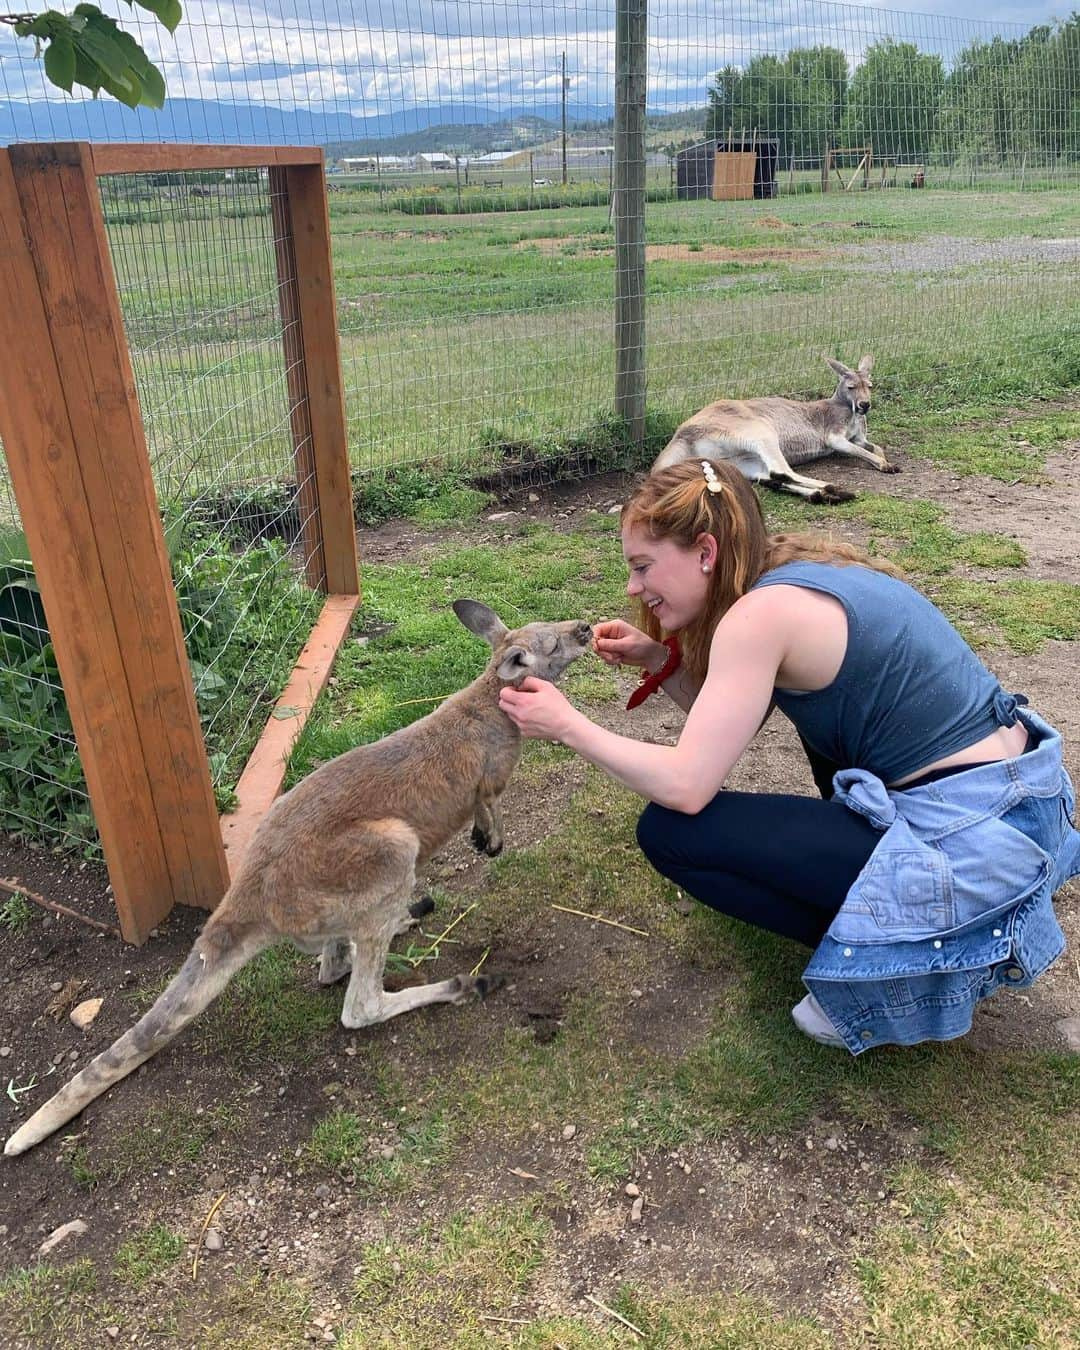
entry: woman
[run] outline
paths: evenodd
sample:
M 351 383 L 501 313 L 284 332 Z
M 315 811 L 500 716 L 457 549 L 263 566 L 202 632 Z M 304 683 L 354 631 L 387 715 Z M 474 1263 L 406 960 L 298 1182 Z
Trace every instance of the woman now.
M 1080 836 L 1072 826 L 1074 800 L 1056 731 L 1004 690 L 934 605 L 902 581 L 894 568 L 849 546 L 809 535 L 767 536 L 759 501 L 746 479 L 728 464 L 694 460 L 650 475 L 622 511 L 622 542 L 643 629 L 615 620 L 595 627 L 595 649 L 606 663 L 642 666 L 644 679 L 629 707 L 659 687 L 689 715 L 676 747 L 645 744 L 604 730 L 575 709 L 555 686 L 530 678 L 501 692 L 502 707 L 526 736 L 558 740 L 649 801 L 637 827 L 639 844 L 657 870 L 709 906 L 815 948 L 803 978 L 809 992 L 792 1012 L 801 1031 L 857 1054 L 873 1045 L 953 1038 L 968 1031 L 975 1005 L 999 986 L 1027 987 L 1063 952 L 1064 938 L 1050 903 L 1053 891 L 1080 870 Z M 775 705 L 799 731 L 823 799 L 723 790 L 725 780 Z

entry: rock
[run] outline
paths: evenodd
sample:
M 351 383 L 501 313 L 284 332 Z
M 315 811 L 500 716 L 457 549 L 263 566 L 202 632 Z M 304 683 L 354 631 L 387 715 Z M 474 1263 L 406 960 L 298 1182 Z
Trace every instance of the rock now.
M 824 1146 L 827 1150 L 836 1151 L 840 1146 L 840 1140 L 834 1136 L 830 1136 L 824 1140 Z
M 99 1013 L 103 1003 L 103 998 L 98 997 L 85 1000 L 74 1007 L 69 1015 L 71 1022 L 81 1030 L 86 1030 L 93 1022 Z
M 223 1173 L 219 1171 L 213 1171 L 206 1176 L 205 1184 L 206 1190 L 216 1191 L 220 1191 L 225 1184 L 226 1179 Z
M 490 514 L 485 519 L 490 522 L 499 522 L 513 519 L 517 513 L 509 509 L 508 511 L 498 512 Z
M 393 1159 L 396 1155 L 397 1150 L 394 1146 L 388 1144 L 379 1149 L 379 1154 L 381 1158 L 388 1161 Z
M 633 1198 L 638 1198 L 641 1194 L 640 1189 L 635 1182 L 630 1182 L 625 1185 L 624 1191 L 627 1196 Z
M 608 509 L 607 514 L 612 515 L 618 514 L 622 511 L 622 504 L 616 504 Z
M 640 988 L 634 987 L 629 990 L 629 997 L 634 1000 L 638 1000 L 643 997 L 643 992 Z
M 528 492 L 528 501 L 534 504 L 539 503 L 541 499 L 539 495 L 533 492 Z
M 642 1214 L 644 1201 L 643 1197 L 639 1196 L 633 1202 L 630 1213 L 630 1223 L 639 1225 L 642 1221 Z
M 330 1186 L 324 1183 L 316 1187 L 315 1193 L 316 1198 L 324 1200 L 329 1198 L 332 1193 Z
M 1061 1019 L 1055 1022 L 1055 1027 L 1065 1040 L 1070 1050 L 1080 1053 L 1080 1015 L 1068 1018 Z
M 116 1340 L 119 1336 L 120 1332 L 120 1327 L 114 1324 L 105 1328 L 106 1335 L 112 1340 Z
M 39 1255 L 47 1255 L 69 1239 L 80 1236 L 87 1231 L 87 1225 L 84 1221 L 77 1219 L 64 1224 L 57 1228 L 43 1241 L 38 1250 Z
M 563 1127 L 562 1134 L 562 1139 L 565 1141 L 570 1141 L 576 1136 L 576 1125 L 572 1124 L 568 1124 Z
M 203 1246 L 208 1251 L 214 1252 L 221 1251 L 224 1247 L 224 1241 L 222 1236 L 219 1231 L 212 1227 L 206 1230 L 203 1239 Z
M 62 991 L 64 987 L 63 982 L 59 981 L 55 981 L 50 984 L 50 992 L 57 993 Z
M 6 1058 L 12 1054 L 12 1046 L 4 1045 L 0 1047 L 0 1058 Z
M 683 898 L 676 902 L 675 906 L 676 912 L 683 916 L 688 916 L 693 913 L 694 907 L 693 901 Z

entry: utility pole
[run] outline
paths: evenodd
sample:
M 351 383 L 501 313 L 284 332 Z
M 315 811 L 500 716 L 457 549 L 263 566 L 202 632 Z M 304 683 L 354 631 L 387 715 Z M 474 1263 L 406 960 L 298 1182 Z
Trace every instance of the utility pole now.
M 569 83 L 566 72 L 566 55 L 565 50 L 562 54 L 561 138 L 562 154 L 562 183 L 565 187 L 567 180 L 567 94 Z

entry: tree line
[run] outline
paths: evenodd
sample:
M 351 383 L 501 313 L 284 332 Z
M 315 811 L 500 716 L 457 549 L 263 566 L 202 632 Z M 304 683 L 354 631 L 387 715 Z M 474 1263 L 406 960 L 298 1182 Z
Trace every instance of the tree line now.
M 1074 12 L 1066 22 L 1035 27 L 1019 39 L 976 40 L 963 50 L 947 70 L 941 55 L 923 52 L 913 43 L 887 39 L 871 45 L 852 74 L 844 53 L 830 45 L 796 49 L 781 57 L 766 54 L 753 58 L 744 69 L 730 65 L 718 72 L 710 89 L 705 136 L 721 138 L 753 129 L 779 140 L 781 160 L 820 156 L 827 147 L 872 145 L 874 156 L 921 163 L 934 159 L 971 159 L 996 162 L 1027 153 L 1041 159 L 1080 158 L 1080 13 Z

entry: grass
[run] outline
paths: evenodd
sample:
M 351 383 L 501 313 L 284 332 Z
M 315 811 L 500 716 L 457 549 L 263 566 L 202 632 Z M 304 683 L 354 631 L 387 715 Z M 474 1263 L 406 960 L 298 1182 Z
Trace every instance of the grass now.
M 72 1175 L 78 1184 L 88 1190 L 103 1184 L 114 1185 L 132 1175 L 145 1175 L 173 1168 L 183 1169 L 199 1161 L 209 1143 L 240 1127 L 241 1109 L 228 1103 L 207 1110 L 174 1103 L 152 1109 L 139 1121 L 104 1137 L 98 1134 L 92 1143 L 76 1147 L 68 1159 Z
M 1063 441 L 1080 439 L 1080 410 L 1065 410 L 1037 416 L 1023 415 L 1012 418 L 1003 426 L 991 427 L 981 423 L 955 430 L 956 418 L 945 415 L 930 416 L 927 425 L 916 425 L 920 434 L 906 448 L 912 453 L 961 475 L 983 475 L 1008 483 L 1039 483 L 1045 480 L 1045 453 L 1060 446 Z
M 973 581 L 948 576 L 934 587 L 935 599 L 975 645 L 1003 645 L 1020 654 L 1033 654 L 1048 640 L 1073 641 L 1080 637 L 1080 586 L 1067 583 L 1018 578 L 989 587 Z
M 31 905 L 22 897 L 18 895 L 10 895 L 0 906 L 0 929 L 4 930 L 13 936 L 21 936 L 29 930 L 32 915 Z
M 338 1109 L 316 1123 L 302 1155 L 305 1163 L 315 1168 L 344 1173 L 366 1190 L 387 1194 L 414 1189 L 444 1165 L 450 1154 L 451 1138 L 446 1120 L 440 1111 L 402 1113 L 408 1109 L 404 1107 L 394 1114 L 392 1144 L 377 1143 L 376 1135 L 386 1133 L 375 1120 L 365 1122 L 354 1112 Z
M 119 1248 L 114 1259 L 114 1267 L 118 1280 L 139 1288 L 153 1279 L 164 1279 L 183 1253 L 184 1240 L 162 1224 L 156 1224 L 131 1237 Z

